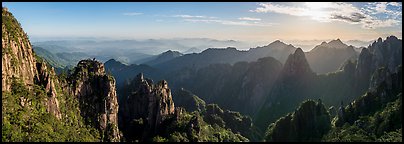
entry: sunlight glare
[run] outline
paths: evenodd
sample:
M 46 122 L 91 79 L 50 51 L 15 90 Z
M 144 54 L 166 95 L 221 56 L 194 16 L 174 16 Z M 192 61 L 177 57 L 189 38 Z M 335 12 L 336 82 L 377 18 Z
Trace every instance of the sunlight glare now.
M 315 10 L 313 9 L 318 9 L 327 8 L 331 6 L 331 3 L 329 2 L 306 2 L 305 5 L 309 8 Z
M 328 16 L 329 18 L 329 12 L 323 9 L 332 7 L 330 2 L 307 2 L 306 1 L 305 6 L 309 8 L 306 10 L 305 14 L 311 17 L 312 19 L 317 20 L 321 22 L 327 22 L 329 21 Z

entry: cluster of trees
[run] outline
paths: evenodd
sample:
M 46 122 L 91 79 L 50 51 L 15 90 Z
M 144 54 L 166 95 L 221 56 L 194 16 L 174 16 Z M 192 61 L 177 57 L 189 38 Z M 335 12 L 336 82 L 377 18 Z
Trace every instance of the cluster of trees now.
M 326 109 L 324 105 L 310 100 L 302 103 L 299 108 L 274 122 L 267 129 L 265 137 L 265 141 L 309 141 L 346 142 L 372 142 L 376 141 L 383 142 L 402 142 L 402 69 L 399 65 L 397 72 L 384 77 L 384 76 L 378 78 L 374 75 L 374 79 L 386 78 L 376 86 L 370 89 L 363 95 L 357 98 L 352 102 L 345 106 L 341 105 L 337 112 L 334 108 Z M 339 114 L 330 116 L 330 112 Z
M 55 119 L 57 118 L 46 111 L 46 99 L 48 96 L 45 91 L 44 87 L 36 85 L 30 91 L 19 79 L 13 79 L 12 92 L 2 92 L 2 142 L 23 141 L 32 141 L 34 142 L 39 141 L 43 142 L 66 141 L 100 141 L 100 137 L 97 130 L 83 123 L 83 119 L 76 108 L 78 105 L 78 101 L 71 96 L 63 93 L 59 90 L 57 91 L 63 94 L 57 95 L 60 102 L 60 108 L 62 115 L 61 120 Z

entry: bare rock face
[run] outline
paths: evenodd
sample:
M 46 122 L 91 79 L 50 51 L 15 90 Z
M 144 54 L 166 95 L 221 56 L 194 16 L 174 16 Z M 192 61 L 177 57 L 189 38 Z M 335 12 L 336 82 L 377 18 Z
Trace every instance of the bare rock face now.
M 372 91 L 376 90 L 377 86 L 381 84 L 382 82 L 386 81 L 386 86 L 387 89 L 391 89 L 392 86 L 391 77 L 390 78 L 391 73 L 388 68 L 383 67 L 378 69 L 373 73 L 373 74 L 371 78 L 369 89 L 371 91 Z
M 138 135 L 142 135 L 143 138 L 151 134 L 156 133 L 158 128 L 163 120 L 169 115 L 174 115 L 175 112 L 174 103 L 172 99 L 171 91 L 168 87 L 168 83 L 164 80 L 161 81 L 154 85 L 150 79 L 144 79 L 143 74 L 139 74 L 132 82 L 131 88 L 132 90 L 130 95 L 124 97 L 125 99 L 123 105 L 123 116 L 125 131 L 129 134 L 135 133 Z M 132 128 L 139 127 L 136 125 L 140 125 L 144 132 L 137 133 L 132 131 L 137 131 Z M 141 121 L 141 123 L 138 122 Z
M 395 71 L 397 66 L 401 64 L 402 64 L 402 40 L 401 40 L 394 36 L 388 36 L 384 41 L 382 40 L 384 39 L 380 38 L 369 46 L 369 52 L 373 54 L 374 55 L 371 61 L 372 63 L 372 69 L 374 70 L 378 68 L 379 67 L 387 67 L 391 73 L 392 72 Z
M 5 8 L 2 9 L 2 92 L 10 92 L 12 83 L 14 79 L 21 81 L 29 90 L 37 86 L 42 86 L 47 94 L 47 96 L 44 100 L 48 112 L 52 114 L 58 119 L 62 119 L 62 115 L 59 106 L 58 95 L 64 92 L 78 97 L 80 103 L 79 107 L 81 114 L 85 119 L 87 124 L 97 128 L 102 132 L 101 136 L 104 141 L 120 141 L 120 133 L 117 126 L 117 118 L 118 108 L 117 97 L 115 87 L 115 79 L 111 76 L 106 75 L 103 64 L 93 60 L 86 60 L 80 61 L 75 70 L 67 79 L 63 79 L 59 82 L 57 77 L 53 68 L 47 65 L 47 63 L 35 55 L 33 51 L 27 35 L 23 30 L 20 25 L 10 12 Z M 20 106 L 30 105 L 30 101 L 22 96 L 20 99 Z
M 11 91 L 11 83 L 13 77 L 18 78 L 26 85 L 29 86 L 34 83 L 34 76 L 37 75 L 36 66 L 36 62 L 30 42 L 29 42 L 27 34 L 25 33 L 18 22 L 8 10 L 4 8 L 2 10 L 2 91 Z
M 57 97 L 57 92 L 55 87 L 55 83 L 58 83 L 56 78 L 54 70 L 49 68 L 43 60 L 37 60 L 34 56 L 33 50 L 27 35 L 23 30 L 17 20 L 13 16 L 6 8 L 2 8 L 2 16 L 3 20 L 2 25 L 2 91 L 10 91 L 12 79 L 15 78 L 22 81 L 24 85 L 31 89 L 34 84 L 39 85 L 44 87 L 46 92 L 48 96 L 45 100 L 45 104 L 47 107 L 47 111 L 52 114 L 58 119 L 61 119 L 61 113 L 59 107 L 59 103 Z M 21 104 L 25 105 L 25 103 L 21 100 Z M 24 99 L 22 96 L 20 99 Z
M 397 67 L 402 64 L 402 40 L 401 40 L 394 36 L 388 36 L 384 42 L 381 37 L 367 48 L 363 48 L 359 56 L 358 61 L 356 68 L 356 72 L 355 76 L 357 77 L 358 81 L 364 83 L 358 83 L 357 86 L 360 89 L 366 90 L 366 89 L 375 87 L 379 83 L 376 81 L 383 81 L 384 79 L 381 75 L 388 75 L 393 72 L 397 71 Z M 382 67 L 385 67 L 385 69 L 382 71 L 377 70 Z M 375 76 L 374 72 L 378 72 Z M 377 78 L 381 78 L 381 80 L 377 80 Z
M 92 60 L 81 60 L 78 64 L 73 73 L 74 74 L 69 75 L 69 81 L 73 86 L 71 89 L 72 93 L 79 99 L 81 114 L 86 120 L 86 122 L 93 126 L 97 128 L 102 132 L 101 136 L 103 139 L 103 141 L 120 141 L 120 135 L 117 125 L 118 127 L 117 113 L 118 115 L 118 105 L 116 92 L 115 85 L 115 79 L 111 76 L 105 74 L 104 65 L 98 61 Z
M 373 57 L 372 53 L 370 53 L 369 49 L 365 48 L 363 48 L 359 56 L 357 65 L 356 66 L 356 70 L 355 77 L 359 79 L 358 80 L 359 82 L 363 82 L 363 84 L 361 83 L 357 84 L 358 87 L 362 87 L 362 89 L 363 89 L 368 87 L 370 78 L 373 71 L 372 66 L 372 61 Z
M 45 87 L 45 90 L 48 96 L 46 99 L 46 101 L 47 111 L 52 114 L 58 119 L 61 119 L 61 113 L 59 107 L 59 103 L 57 98 L 57 94 L 58 96 L 55 86 L 55 82 L 58 86 L 59 83 L 56 77 L 55 70 L 54 72 L 53 66 L 50 70 L 47 65 L 44 61 L 38 61 L 36 65 L 37 66 L 38 74 L 35 78 L 38 81 L 34 82 L 39 85 L 41 85 Z

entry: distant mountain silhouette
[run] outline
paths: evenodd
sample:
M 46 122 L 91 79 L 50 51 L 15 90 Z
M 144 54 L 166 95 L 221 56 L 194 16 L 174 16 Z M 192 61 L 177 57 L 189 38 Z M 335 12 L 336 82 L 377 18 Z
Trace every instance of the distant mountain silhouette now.
M 328 42 L 323 42 L 319 45 L 318 45 L 309 52 L 307 52 L 307 59 L 310 64 L 310 65 L 314 72 L 321 74 L 330 72 L 334 72 L 338 70 L 342 65 L 344 62 L 350 59 L 356 59 L 358 54 L 355 50 L 356 48 L 352 46 L 349 46 L 345 44 L 339 39 L 335 40 L 333 40 L 327 43 Z
M 146 64 L 151 66 L 165 62 L 175 58 L 178 57 L 182 56 L 183 54 L 177 51 L 173 51 L 169 50 L 165 52 L 161 54 L 160 54 L 157 56 L 152 60 L 148 61 L 142 64 Z
M 187 54 L 194 53 L 198 53 L 202 52 L 202 50 L 195 47 L 193 47 L 181 53 Z
M 254 48 L 251 48 L 247 51 L 240 51 L 233 47 L 228 47 L 224 49 L 222 48 L 209 48 L 200 53 L 187 54 L 162 63 L 156 65 L 156 68 L 167 71 L 171 71 L 178 70 L 185 67 L 198 69 L 199 68 L 205 67 L 211 64 L 220 64 L 218 63 L 227 64 L 233 64 L 237 62 L 244 61 L 249 62 L 258 60 L 259 58 L 268 57 L 273 57 L 283 63 L 286 59 L 289 54 L 294 52 L 296 48 L 292 45 L 288 45 L 278 40 L 266 46 Z

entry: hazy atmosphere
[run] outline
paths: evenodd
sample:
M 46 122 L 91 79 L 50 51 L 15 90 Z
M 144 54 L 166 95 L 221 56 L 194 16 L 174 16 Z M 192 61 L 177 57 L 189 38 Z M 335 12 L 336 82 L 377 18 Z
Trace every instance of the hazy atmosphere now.
M 99 3 L 48 3 L 44 2 L 30 3 L 1 3 L 12 11 L 30 37 L 32 42 L 51 40 L 85 39 L 98 40 L 106 39 L 111 40 L 134 39 L 138 40 L 153 39 L 198 38 L 207 38 L 219 40 L 234 40 L 246 43 L 238 49 L 245 49 L 269 43 L 278 39 L 296 46 L 302 47 L 304 51 L 308 51 L 321 42 L 339 38 L 343 41 L 356 46 L 366 46 L 377 37 L 385 37 L 392 35 L 402 38 L 402 3 L 392 2 L 381 2 L 367 3 L 363 2 L 347 3 L 342 2 L 330 3 L 279 2 L 260 3 L 254 2 L 248 3 L 244 2 L 234 3 L 198 3 L 194 2 L 180 3 L 115 3 L 111 2 Z

